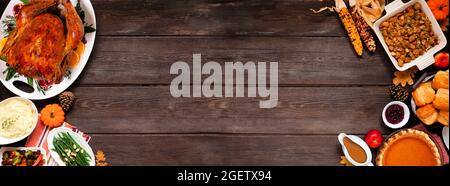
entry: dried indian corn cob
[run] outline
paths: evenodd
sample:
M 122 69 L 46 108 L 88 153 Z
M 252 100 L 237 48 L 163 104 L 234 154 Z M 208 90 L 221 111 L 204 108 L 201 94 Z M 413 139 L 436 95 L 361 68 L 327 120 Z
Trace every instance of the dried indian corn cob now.
M 360 36 L 366 47 L 367 47 L 370 52 L 375 52 L 376 48 L 376 44 L 374 38 L 371 28 L 358 11 L 356 7 L 356 1 L 354 0 L 350 0 L 350 11 Z
M 358 56 L 362 56 L 363 50 L 362 42 L 359 34 L 358 33 L 357 29 L 349 11 L 348 10 L 343 0 L 335 0 L 336 4 L 336 11 L 338 12 L 340 19 L 344 26 L 350 39 L 354 49 Z

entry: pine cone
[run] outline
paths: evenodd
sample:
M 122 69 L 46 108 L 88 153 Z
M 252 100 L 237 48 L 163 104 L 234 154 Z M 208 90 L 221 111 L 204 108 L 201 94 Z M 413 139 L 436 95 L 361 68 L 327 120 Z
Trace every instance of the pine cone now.
M 392 98 L 397 101 L 407 101 L 405 100 L 409 97 L 409 93 L 407 89 L 403 87 L 394 85 L 392 85 L 389 90 L 389 92 Z
M 70 111 L 73 105 L 75 100 L 75 95 L 71 92 L 67 91 L 62 93 L 61 93 L 59 97 L 60 104 L 64 111 L 66 112 Z

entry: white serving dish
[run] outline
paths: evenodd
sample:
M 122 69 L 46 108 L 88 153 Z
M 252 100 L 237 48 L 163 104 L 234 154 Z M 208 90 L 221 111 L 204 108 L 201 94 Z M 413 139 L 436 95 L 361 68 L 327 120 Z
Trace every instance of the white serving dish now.
M 55 96 L 59 94 L 68 88 L 72 85 L 81 73 L 86 65 L 93 48 L 96 34 L 96 32 L 92 33 L 86 34 L 85 38 L 87 42 L 85 45 L 85 50 L 82 56 L 80 56 L 80 60 L 76 67 L 71 70 L 70 78 L 63 78 L 63 81 L 61 83 L 53 85 L 49 90 L 45 91 L 45 95 L 37 89 L 36 82 L 33 83 L 33 87 L 34 91 L 30 93 L 25 92 L 17 88 L 13 83 L 16 81 L 20 81 L 28 85 L 27 78 L 23 76 L 15 77 L 6 82 L 6 74 L 1 73 L 7 68 L 6 63 L 0 60 L 0 80 L 6 88 L 15 94 L 19 96 L 33 100 L 42 100 L 50 98 Z M 91 25 L 96 29 L 96 20 L 94 10 L 90 0 L 79 0 L 82 8 L 85 12 L 85 20 L 87 24 Z M 6 16 L 13 14 L 13 7 L 17 4 L 22 2 L 19 0 L 11 0 L 7 6 L 1 18 L 1 21 L 5 20 Z M 0 34 L 0 38 L 4 38 L 5 34 L 3 31 Z M 73 5 L 76 5 L 77 0 L 71 0 Z
M 29 131 L 24 135 L 19 137 L 13 138 L 5 138 L 0 136 L 0 145 L 4 145 L 14 143 L 19 141 L 22 140 L 30 135 L 34 130 L 38 122 L 39 117 L 39 113 L 34 103 L 31 101 L 25 98 L 17 97 L 11 97 L 0 102 L 0 106 L 2 104 L 4 104 L 14 99 L 19 99 L 26 102 L 30 103 L 34 112 L 35 112 L 35 119 L 33 120 L 37 121 L 35 123 Z
M 398 101 L 393 101 L 389 103 L 384 107 L 382 114 L 382 118 L 385 125 L 392 129 L 397 129 L 401 128 L 406 125 L 409 120 L 410 116 L 410 112 L 408 107 L 405 103 Z M 389 123 L 386 118 L 385 113 L 388 107 L 395 104 L 398 105 L 399 105 L 403 108 L 404 112 L 404 117 L 402 121 L 400 123 L 396 124 Z
M 388 4 L 385 8 L 386 14 L 374 23 L 373 27 L 374 31 L 377 36 L 390 59 L 396 69 L 400 71 L 404 71 L 414 66 L 417 66 L 419 70 L 422 70 L 433 64 L 435 62 L 434 55 L 446 46 L 447 40 L 439 24 L 433 15 L 430 9 L 427 4 L 424 0 L 412 0 L 407 3 L 403 3 L 402 0 L 396 0 Z M 380 25 L 385 21 L 391 17 L 411 6 L 417 2 L 422 5 L 422 10 L 426 15 L 430 21 L 432 25 L 432 29 L 439 39 L 439 43 L 435 46 L 430 49 L 421 56 L 408 63 L 405 63 L 403 67 L 399 66 L 397 61 L 390 53 L 388 47 L 380 30 Z
M 449 148 L 449 127 L 443 127 L 442 133 L 442 137 L 445 144 L 448 150 Z
M 93 152 L 91 148 L 83 138 L 78 134 L 74 132 L 70 129 L 65 127 L 58 127 L 60 128 L 55 128 L 50 131 L 47 138 L 47 141 L 49 152 L 52 158 L 56 161 L 58 165 L 62 166 L 66 166 L 66 165 L 61 159 L 57 152 L 53 151 L 54 147 L 53 143 L 52 142 L 55 137 L 59 134 L 64 132 L 68 132 L 74 139 L 88 154 L 91 157 L 90 166 L 95 166 L 95 157 Z
M 43 148 L 37 147 L 3 147 L 1 148 L 0 149 L 0 166 L 3 166 L 1 162 L 2 162 L 3 157 L 3 153 L 7 151 L 19 150 L 23 150 L 25 151 L 27 150 L 36 151 L 40 150 L 43 157 L 44 162 L 43 166 L 46 166 L 47 164 L 47 156 L 46 152 Z
M 342 133 L 338 135 L 338 140 L 342 147 L 343 152 L 347 160 L 352 164 L 356 166 L 374 166 L 372 162 L 372 153 L 369 147 L 364 140 L 363 140 L 357 136 L 352 135 L 348 135 L 344 133 Z M 367 160 L 363 163 L 359 163 L 354 160 L 353 159 L 350 155 L 345 145 L 344 144 L 344 138 L 346 137 L 348 138 L 358 145 L 365 151 Z

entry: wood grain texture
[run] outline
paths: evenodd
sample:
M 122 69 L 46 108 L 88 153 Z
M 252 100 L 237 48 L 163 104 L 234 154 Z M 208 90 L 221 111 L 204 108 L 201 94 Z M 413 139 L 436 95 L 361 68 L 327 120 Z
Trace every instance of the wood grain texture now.
M 388 58 L 384 55 L 384 51 L 379 50 L 375 55 L 367 53 L 361 58 L 356 57 L 347 38 L 318 37 L 314 38 L 298 37 L 288 38 L 276 37 L 141 37 L 99 37 L 96 42 L 96 46 L 85 71 L 79 81 L 80 84 L 169 84 L 175 76 L 169 73 L 171 65 L 180 60 L 192 65 L 192 54 L 197 53 L 202 54 L 202 64 L 213 60 L 223 65 L 226 62 L 279 62 L 279 84 L 334 85 L 389 85 L 392 80 L 393 67 Z
M 197 35 L 217 35 L 221 36 L 225 35 L 282 36 L 343 36 L 345 35 L 334 12 L 326 12 L 319 14 L 313 14 L 310 8 L 317 9 L 323 6 L 329 6 L 335 4 L 331 0 L 320 2 L 317 0 L 290 0 L 274 1 L 248 0 L 244 1 L 238 0 L 198 0 L 192 1 L 164 0 L 135 0 L 131 1 L 127 0 L 92 0 L 97 16 L 99 35 Z
M 101 149 L 107 154 L 107 161 L 116 166 L 125 165 L 134 165 L 138 166 L 147 165 L 250 165 L 282 165 L 286 166 L 299 165 L 323 166 L 324 165 L 338 165 L 340 160 L 339 152 L 340 148 L 337 141 L 336 136 L 325 136 L 319 135 L 315 136 L 273 135 L 214 135 L 209 134 L 205 135 L 94 135 L 92 143 L 94 149 Z
M 381 49 L 374 54 L 365 53 L 362 58 L 357 58 L 335 13 L 329 12 L 314 14 L 309 10 L 332 5 L 333 0 L 281 0 L 277 1 L 255 0 L 203 0 L 189 1 L 167 0 L 92 0 L 97 16 L 97 40 L 88 64 L 80 77 L 70 89 L 78 96 L 74 109 L 66 116 L 68 121 L 93 137 L 91 144 L 94 150 L 104 150 L 111 165 L 338 165 L 341 152 L 336 135 L 341 132 L 361 135 L 372 129 L 380 129 L 385 134 L 393 132 L 382 126 L 381 113 L 384 105 L 390 101 L 387 91 L 392 79 L 393 66 Z M 220 63 L 242 61 L 279 62 L 279 106 L 274 109 L 259 109 L 259 98 L 173 98 L 170 94 L 168 85 L 175 76 L 169 74 L 170 65 L 177 61 L 185 61 L 191 64 L 193 53 L 202 53 L 203 62 L 215 61 Z M 0 100 L 15 96 L 0 85 Z M 58 101 L 54 98 L 35 102 L 39 108 Z M 2 11 L 9 1 L 0 1 Z
M 155 87 L 78 87 L 74 92 L 79 98 L 76 102 L 76 106 L 72 113 L 67 117 L 68 122 L 74 123 L 83 130 L 89 133 L 223 133 L 315 134 L 336 134 L 340 132 L 348 132 L 362 134 L 371 129 L 382 127 L 381 112 L 384 105 L 390 100 L 386 93 L 388 87 L 282 87 L 279 91 L 279 104 L 277 108 L 271 109 L 259 109 L 259 98 L 174 98 L 170 95 L 168 86 L 157 86 Z

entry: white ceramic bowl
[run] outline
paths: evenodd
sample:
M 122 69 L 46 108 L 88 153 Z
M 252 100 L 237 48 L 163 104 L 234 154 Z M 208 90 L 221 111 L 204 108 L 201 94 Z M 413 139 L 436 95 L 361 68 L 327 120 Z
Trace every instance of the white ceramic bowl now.
M 55 137 L 59 134 L 64 132 L 64 133 L 68 132 L 80 146 L 80 147 L 84 149 L 87 154 L 91 157 L 90 164 L 90 166 L 95 166 L 95 157 L 93 152 L 91 148 L 87 143 L 80 135 L 65 127 L 58 127 L 60 128 L 55 128 L 50 131 L 47 138 L 47 141 L 49 152 L 52 157 L 60 166 L 66 166 L 66 165 L 62 160 L 58 154 L 58 153 L 51 149 L 54 149 L 54 146 L 52 142 Z
M 22 140 L 30 135 L 34 130 L 38 122 L 39 117 L 39 113 L 34 103 L 31 101 L 25 98 L 17 97 L 11 97 L 0 102 L 0 106 L 2 104 L 4 104 L 12 100 L 20 100 L 26 102 L 30 104 L 34 113 L 34 119 L 32 120 L 36 121 L 27 133 L 22 136 L 17 137 L 13 138 L 9 138 L 1 137 L 0 135 L 0 145 L 4 145 L 14 143 L 19 141 Z
M 1 162 L 1 161 L 3 158 L 3 153 L 7 151 L 20 150 L 22 150 L 27 151 L 25 150 L 38 151 L 38 149 L 41 153 L 43 157 L 44 162 L 43 166 L 46 166 L 47 164 L 47 156 L 46 152 L 43 148 L 37 147 L 3 147 L 1 148 L 0 149 L 0 166 L 3 166 Z
M 383 17 L 376 21 L 373 26 L 374 31 L 379 40 L 396 69 L 400 71 L 404 71 L 414 66 L 417 66 L 419 70 L 422 70 L 433 64 L 435 62 L 434 55 L 446 46 L 447 40 L 438 23 L 427 4 L 424 0 L 412 0 L 407 3 L 403 3 L 402 0 L 395 0 L 389 4 L 385 7 L 386 13 Z M 391 17 L 411 6 L 412 6 L 417 2 L 422 5 L 422 10 L 426 15 L 430 21 L 432 25 L 432 29 L 439 39 L 439 43 L 435 46 L 430 49 L 425 53 L 412 61 L 408 63 L 405 63 L 403 67 L 399 67 L 397 60 L 391 55 L 387 45 L 382 34 L 380 30 L 380 25 L 385 21 Z
M 382 117 L 384 124 L 390 128 L 394 129 L 398 129 L 401 128 L 406 125 L 409 120 L 410 116 L 410 112 L 408 107 L 405 103 L 398 101 L 393 101 L 389 103 L 384 107 L 382 114 Z M 385 115 L 387 108 L 391 106 L 392 105 L 399 105 L 403 108 L 404 112 L 404 116 L 403 120 L 399 123 L 397 124 L 393 124 L 387 121 L 387 119 Z
M 8 81 L 6 81 L 6 75 L 1 73 L 7 68 L 6 63 L 0 60 L 0 80 L 6 88 L 15 94 L 22 97 L 33 100 L 42 100 L 50 98 L 55 96 L 66 90 L 68 88 L 74 83 L 83 70 L 87 63 L 93 48 L 96 34 L 96 32 L 85 34 L 86 41 L 84 53 L 80 56 L 80 60 L 76 67 L 71 69 L 70 78 L 63 78 L 62 82 L 54 85 L 49 89 L 44 94 L 38 90 L 36 82 L 33 82 L 33 92 L 29 93 L 21 90 L 14 85 L 14 81 L 22 82 L 28 84 L 27 78 L 23 76 L 14 77 Z M 92 25 L 96 29 L 96 19 L 94 10 L 90 0 L 79 0 L 81 6 L 85 13 L 85 20 L 88 25 Z M 10 0 L 0 20 L 4 21 L 8 15 L 9 16 L 13 14 L 13 8 L 16 4 L 21 3 L 21 0 Z M 1 31 L 0 38 L 2 38 L 7 34 Z M 71 0 L 71 1 L 75 7 L 77 0 Z

